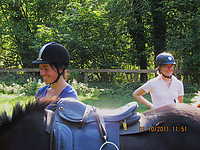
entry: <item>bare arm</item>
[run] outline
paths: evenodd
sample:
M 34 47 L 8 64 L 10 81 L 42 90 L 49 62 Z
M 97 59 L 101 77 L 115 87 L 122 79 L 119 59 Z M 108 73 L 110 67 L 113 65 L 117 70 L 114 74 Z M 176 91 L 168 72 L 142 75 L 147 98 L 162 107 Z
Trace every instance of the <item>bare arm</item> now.
M 133 94 L 133 96 L 136 100 L 149 107 L 152 109 L 154 108 L 152 103 L 151 103 L 142 96 L 143 95 L 147 93 L 145 92 L 141 87 L 137 89 Z
M 179 103 L 183 103 L 183 96 L 178 96 L 178 101 Z

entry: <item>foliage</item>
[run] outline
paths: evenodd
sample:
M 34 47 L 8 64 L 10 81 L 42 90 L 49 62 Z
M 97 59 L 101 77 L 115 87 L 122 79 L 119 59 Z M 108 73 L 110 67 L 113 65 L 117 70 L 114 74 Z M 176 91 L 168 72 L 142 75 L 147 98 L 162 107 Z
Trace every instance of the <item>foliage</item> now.
M 34 96 L 39 88 L 45 86 L 45 82 L 42 82 L 41 79 L 33 79 L 30 77 L 25 84 L 21 85 L 16 83 L 12 83 L 12 85 L 7 85 L 6 83 L 2 82 L 0 85 L 0 93 L 9 94 L 26 94 L 28 96 Z M 89 98 L 91 98 L 93 96 L 99 96 L 101 92 L 101 90 L 97 88 L 93 87 L 88 87 L 88 85 L 80 82 L 79 83 L 75 80 L 71 81 L 69 79 L 68 83 L 72 85 L 76 90 L 79 95 L 86 96 Z
M 18 1 L 8 0 L 1 0 L 0 13 L 0 50 L 1 54 L 0 57 L 3 67 L 35 67 L 30 63 L 36 59 L 39 48 L 47 42 L 54 41 L 63 44 L 69 51 L 71 59 L 71 68 L 82 69 L 144 69 L 155 68 L 154 60 L 157 54 L 165 50 L 172 53 L 175 57 L 177 64 L 177 68 L 188 71 L 193 70 L 200 70 L 199 48 L 200 48 L 199 40 L 200 36 L 200 4 L 198 0 L 179 0 L 175 1 L 161 0 L 82 0 L 69 0 L 65 1 L 57 0 L 31 0 Z M 97 77 L 98 81 L 107 82 L 115 82 L 121 75 L 114 73 L 92 73 Z M 199 75 L 189 74 L 190 83 L 200 83 Z M 145 82 L 146 76 L 140 76 L 141 82 Z
M 45 84 L 46 83 L 42 83 L 40 79 L 38 81 L 34 79 L 30 78 L 31 79 L 27 79 L 27 83 L 23 85 L 24 86 L 14 83 L 11 84 L 13 85 L 9 85 L 7 86 L 3 81 L 0 85 L 0 92 L 7 94 L 25 94 L 29 96 L 31 95 L 35 95 L 38 89 L 44 86 Z
M 189 84 L 184 86 L 184 89 L 185 93 L 198 93 L 198 92 L 200 89 L 199 85 L 197 83 L 195 84 Z
M 0 92 L 7 94 L 17 94 L 21 93 L 21 92 L 23 88 L 24 87 L 22 87 L 19 85 L 14 83 L 10 86 L 8 86 L 3 82 L 4 83 L 0 84 Z
M 71 59 L 73 59 L 71 66 L 77 68 L 101 69 L 120 68 L 125 59 L 123 55 L 125 55 L 127 49 L 125 46 L 127 42 L 127 38 L 123 35 L 125 34 L 119 32 L 118 25 L 114 26 L 113 22 L 110 22 L 110 17 L 105 17 L 108 16 L 108 12 L 102 4 L 100 7 L 96 1 L 88 1 L 90 2 L 79 4 L 75 3 L 71 3 L 66 7 L 68 8 L 66 12 L 64 12 L 63 20 L 63 24 L 67 24 L 67 30 L 63 31 L 67 36 L 64 40 L 67 44 L 67 48 L 72 51 L 76 53 L 70 53 Z M 107 73 L 101 73 L 97 75 L 98 79 L 105 82 L 112 81 L 113 74 Z
M 140 69 L 147 69 L 147 58 L 152 49 L 149 48 L 150 44 L 149 34 L 151 30 L 147 30 L 149 29 L 149 24 L 150 22 L 145 18 L 150 16 L 148 14 L 149 8 L 148 3 L 144 0 L 133 0 L 129 1 L 119 0 L 112 0 L 114 1 L 110 1 L 106 7 L 106 9 L 108 13 L 105 17 L 108 21 L 110 30 L 115 32 L 113 32 L 115 36 L 120 37 L 121 37 L 121 41 L 124 40 L 128 42 L 121 43 L 124 45 L 120 47 L 124 50 L 121 53 L 121 57 L 123 60 L 123 65 L 121 65 L 121 68 L 127 68 L 127 66 L 131 66 L 130 68 L 136 65 L 138 65 Z M 145 74 L 141 74 L 141 82 L 145 82 L 147 77 Z M 115 29 L 117 30 L 112 30 Z
M 105 108 L 109 109 L 118 108 L 128 103 L 128 102 L 137 101 L 132 97 L 132 93 L 139 87 L 143 84 L 132 84 L 126 83 L 128 84 L 122 83 L 123 84 L 109 83 L 96 83 L 98 82 L 89 83 L 89 85 L 78 82 L 74 80 L 68 82 L 77 90 L 78 94 L 80 100 L 86 104 L 94 106 L 101 108 Z M 34 90 L 27 86 L 23 86 L 14 84 L 13 85 L 12 89 L 19 87 L 21 87 L 17 89 L 24 89 L 17 92 L 16 93 L 17 90 L 6 91 L 7 88 L 6 83 L 1 83 L 0 87 L 5 86 L 4 90 L 3 92 L 1 87 L 0 90 L 0 109 L 2 110 L 6 109 L 9 113 L 9 115 L 11 115 L 12 107 L 18 102 L 19 102 L 23 104 L 27 103 L 30 101 L 34 101 L 34 95 L 30 95 L 36 90 Z M 195 85 L 196 89 L 191 85 L 189 86 L 185 86 L 185 90 L 186 92 L 184 98 L 184 103 L 191 103 L 191 98 L 193 98 L 200 87 L 197 85 Z M 45 84 L 38 80 L 37 82 L 32 80 L 33 79 L 28 79 L 26 84 L 32 87 L 36 87 L 33 84 L 38 83 L 37 87 L 39 88 Z M 138 102 L 139 105 L 138 112 L 143 112 L 148 110 L 149 108 L 146 106 Z M 144 95 L 145 99 L 151 100 L 150 95 L 149 93 Z M 26 91 L 27 91 L 30 90 L 30 92 L 24 93 L 21 92 Z M 188 90 L 188 89 L 192 89 L 193 90 Z
M 39 88 L 43 87 L 45 85 L 44 81 L 43 84 L 40 79 L 38 81 L 34 79 L 30 78 L 31 79 L 27 79 L 27 84 L 24 84 L 23 86 L 23 90 L 20 92 L 26 93 L 26 95 L 31 96 L 31 95 L 35 95 Z
M 57 10 L 63 10 L 66 3 L 62 1 L 58 2 L 57 0 L 49 0 L 45 1 L 37 0 L 31 1 L 27 0 L 21 1 L 5 0 L 1 0 L 1 5 L 0 9 L 1 15 L 0 14 L 1 28 L 1 48 L 2 54 L 1 58 L 5 67 L 20 67 L 18 66 L 27 67 L 31 67 L 31 61 L 34 60 L 37 55 L 38 49 L 33 49 L 32 46 L 37 45 L 35 38 L 36 32 L 37 34 L 38 25 L 44 24 L 47 26 L 56 26 L 56 22 L 58 22 L 57 17 Z M 42 39 L 43 42 L 46 39 Z
M 168 29 L 167 38 L 167 48 L 175 54 L 176 58 L 180 58 L 177 60 L 179 69 L 188 70 L 194 70 L 199 71 L 200 69 L 200 61 L 199 57 L 200 57 L 199 51 L 200 47 L 200 42 L 199 44 L 200 36 L 200 5 L 199 1 L 193 0 L 186 0 L 183 4 L 183 1 L 179 0 L 175 1 L 169 1 L 171 2 L 163 1 L 165 2 L 165 6 L 162 10 L 166 12 L 167 14 L 167 20 L 169 31 Z M 200 78 L 199 80 L 200 75 L 194 74 L 190 74 L 191 82 L 192 83 L 200 83 Z
M 69 79 L 68 83 L 72 85 L 72 88 L 73 86 L 76 90 L 79 96 L 83 96 L 87 98 L 87 99 L 91 99 L 97 97 L 101 94 L 102 90 L 99 89 L 95 87 L 88 87 L 88 85 L 80 82 L 79 83 L 75 80 L 72 81 L 72 83 Z
M 27 83 L 27 79 L 31 78 L 29 77 L 36 78 L 36 80 L 42 79 L 42 77 L 38 74 L 40 73 L 35 73 L 33 76 L 33 73 L 25 72 L 4 72 L 6 73 L 1 73 L 0 76 L 0 83 L 4 82 L 4 84 L 5 82 L 7 86 L 11 86 L 13 83 L 21 85 L 21 86 Z

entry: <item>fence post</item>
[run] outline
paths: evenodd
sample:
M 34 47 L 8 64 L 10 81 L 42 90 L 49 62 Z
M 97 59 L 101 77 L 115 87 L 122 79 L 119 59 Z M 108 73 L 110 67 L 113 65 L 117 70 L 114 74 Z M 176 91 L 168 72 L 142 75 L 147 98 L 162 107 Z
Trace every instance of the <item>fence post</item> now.
M 35 72 L 33 72 L 33 81 L 35 81 Z
M 186 70 L 184 73 L 183 83 L 186 85 L 188 84 L 188 72 Z
M 135 84 L 138 84 L 138 73 L 135 73 L 134 78 L 135 76 Z
M 84 83 L 87 84 L 88 78 L 88 73 L 86 72 L 84 72 Z

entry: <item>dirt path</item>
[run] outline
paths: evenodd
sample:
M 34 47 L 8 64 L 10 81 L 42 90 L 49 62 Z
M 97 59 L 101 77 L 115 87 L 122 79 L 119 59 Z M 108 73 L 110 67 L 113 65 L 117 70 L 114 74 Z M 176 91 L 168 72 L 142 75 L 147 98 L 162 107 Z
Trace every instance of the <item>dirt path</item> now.
M 196 107 L 199 103 L 200 105 L 200 90 L 198 93 L 197 92 L 195 97 L 190 100 L 192 101 L 191 105 Z

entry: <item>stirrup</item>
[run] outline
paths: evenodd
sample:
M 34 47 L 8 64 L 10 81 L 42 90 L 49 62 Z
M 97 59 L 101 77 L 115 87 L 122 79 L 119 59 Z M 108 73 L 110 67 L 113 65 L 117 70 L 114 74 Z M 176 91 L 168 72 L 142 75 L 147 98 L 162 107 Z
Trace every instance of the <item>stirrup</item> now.
M 99 149 L 99 150 L 103 150 L 102 149 L 106 144 L 110 144 L 114 146 L 116 149 L 116 150 L 120 150 L 119 149 L 116 144 L 115 144 L 112 142 L 107 141 L 103 143 Z

